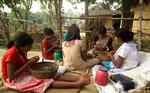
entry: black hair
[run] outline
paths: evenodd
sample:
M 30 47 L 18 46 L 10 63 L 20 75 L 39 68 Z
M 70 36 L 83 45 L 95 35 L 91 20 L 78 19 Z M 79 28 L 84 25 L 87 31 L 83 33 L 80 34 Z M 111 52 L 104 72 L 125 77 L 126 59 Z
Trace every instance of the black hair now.
M 105 26 L 100 26 L 98 32 L 98 34 L 106 34 L 107 30 Z
M 44 30 L 44 34 L 47 35 L 53 35 L 54 33 L 54 31 L 50 28 L 45 28 Z
M 119 28 L 121 29 L 116 29 L 115 34 L 116 37 L 120 37 L 124 42 L 132 41 L 134 36 L 134 33 L 129 30 L 125 28 Z
M 76 39 L 80 40 L 80 29 L 74 24 L 72 24 L 71 27 L 69 27 L 67 34 L 68 35 L 67 40 L 68 41 L 75 40 Z
M 33 43 L 33 38 L 28 34 L 24 32 L 21 32 L 17 34 L 14 39 L 8 42 L 7 47 L 8 49 L 12 47 L 13 46 L 21 47 L 24 46 L 29 45 Z

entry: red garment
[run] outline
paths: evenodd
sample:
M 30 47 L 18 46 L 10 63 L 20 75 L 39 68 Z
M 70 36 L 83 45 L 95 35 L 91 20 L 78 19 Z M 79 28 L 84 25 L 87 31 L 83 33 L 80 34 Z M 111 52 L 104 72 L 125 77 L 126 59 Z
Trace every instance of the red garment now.
M 40 50 L 41 48 L 42 56 L 43 58 L 49 60 L 54 60 L 54 52 L 51 52 L 47 54 L 45 54 L 43 49 L 45 49 L 43 48 L 49 49 L 53 46 L 52 43 L 48 42 L 48 40 L 47 39 L 43 39 L 41 43 Z
M 13 48 L 8 49 L 6 53 L 4 55 L 2 59 L 2 67 L 1 72 L 2 70 L 2 76 L 4 80 L 7 78 L 8 78 L 7 69 L 7 62 L 14 62 L 16 66 L 16 70 L 21 68 L 25 63 L 23 59 L 21 57 L 16 50 L 16 46 L 11 47 Z
M 99 37 L 97 41 L 96 40 L 96 45 L 104 46 L 104 47 L 108 46 L 110 52 L 111 51 L 113 50 L 113 43 L 112 45 L 113 40 L 111 36 L 110 35 L 106 35 L 106 37 L 101 38 L 98 36 Z
M 9 79 L 7 79 L 4 81 L 3 82 L 5 86 L 11 88 L 22 92 L 26 92 L 28 91 L 36 93 L 45 93 L 45 90 L 51 85 L 54 80 L 52 78 L 48 79 L 44 79 L 33 77 L 31 73 L 27 72 L 23 72 L 21 75 L 10 82 L 9 83 Z
M 2 68 L 3 82 L 5 86 L 19 91 L 24 92 L 30 91 L 36 93 L 44 93 L 44 92 L 50 85 L 54 80 L 52 78 L 48 79 L 43 79 L 37 78 L 33 76 L 32 75 L 28 69 L 26 69 L 28 70 L 24 72 L 14 79 L 10 81 L 8 77 L 7 68 L 7 62 L 11 62 L 15 63 L 16 67 L 15 65 L 16 68 L 14 69 L 17 70 L 21 68 L 25 63 L 25 60 L 21 57 L 16 49 L 16 46 L 14 46 L 8 50 L 7 51 L 4 55 L 2 59 Z M 25 57 L 27 57 L 27 53 L 25 53 Z

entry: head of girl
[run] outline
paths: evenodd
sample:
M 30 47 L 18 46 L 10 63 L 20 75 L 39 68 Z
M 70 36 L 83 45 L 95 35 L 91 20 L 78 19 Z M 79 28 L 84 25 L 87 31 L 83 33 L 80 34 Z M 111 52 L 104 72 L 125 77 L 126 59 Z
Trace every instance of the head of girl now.
M 54 31 L 50 28 L 45 28 L 44 30 L 44 34 L 46 39 L 52 39 L 54 36 Z
M 77 40 L 75 39 L 80 40 L 80 29 L 74 24 L 72 25 L 71 26 L 68 30 L 67 35 L 67 41 L 75 40 Z
M 116 29 L 115 34 L 115 35 L 118 40 L 119 41 L 124 42 L 128 42 L 133 40 L 134 34 L 134 33 L 129 30 L 125 28 L 119 28 L 121 29 Z
M 98 37 L 101 38 L 105 37 L 106 35 L 107 30 L 105 26 L 100 26 L 98 32 Z
M 14 39 L 10 41 L 7 45 L 7 47 L 8 49 L 14 46 L 15 46 L 25 52 L 27 52 L 31 50 L 33 42 L 33 38 L 28 34 L 24 32 L 21 32 L 17 34 Z

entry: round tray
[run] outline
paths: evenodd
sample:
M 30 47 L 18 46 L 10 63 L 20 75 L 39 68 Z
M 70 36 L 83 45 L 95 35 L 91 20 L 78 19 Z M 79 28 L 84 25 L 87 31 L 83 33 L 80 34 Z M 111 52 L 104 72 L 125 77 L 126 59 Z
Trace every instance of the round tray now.
M 57 64 L 49 62 L 38 62 L 40 63 L 36 63 L 30 66 L 30 70 L 33 76 L 37 77 L 38 78 L 50 78 L 54 77 L 57 72 L 57 71 L 59 67 Z

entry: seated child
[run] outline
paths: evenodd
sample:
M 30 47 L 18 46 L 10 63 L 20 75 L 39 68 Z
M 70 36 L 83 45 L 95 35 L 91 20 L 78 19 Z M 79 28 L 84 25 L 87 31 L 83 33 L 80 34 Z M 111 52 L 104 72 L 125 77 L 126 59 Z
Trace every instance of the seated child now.
M 54 60 L 54 49 L 58 48 L 59 47 L 59 43 L 57 42 L 53 43 L 55 42 L 52 41 L 54 37 L 54 31 L 53 30 L 49 28 L 45 28 L 44 32 L 45 36 L 46 37 L 42 40 L 40 48 L 42 53 L 42 57 L 47 60 Z

